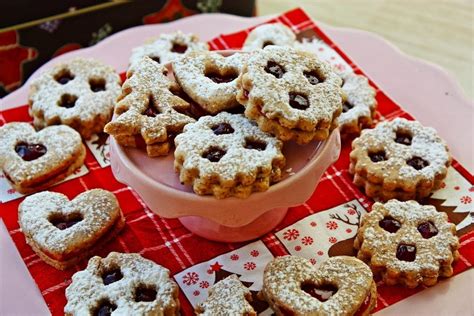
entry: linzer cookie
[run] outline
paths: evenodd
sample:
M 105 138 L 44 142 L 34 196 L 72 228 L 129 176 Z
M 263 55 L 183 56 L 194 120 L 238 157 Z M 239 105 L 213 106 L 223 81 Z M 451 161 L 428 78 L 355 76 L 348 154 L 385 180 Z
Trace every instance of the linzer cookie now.
M 185 125 L 195 120 L 181 112 L 189 110 L 190 104 L 174 94 L 179 88 L 175 82 L 167 77 L 167 68 L 155 62 L 148 57 L 144 57 L 141 61 L 130 68 L 127 74 L 127 79 L 123 85 L 121 95 L 115 109 L 115 118 L 105 126 L 105 132 L 112 135 L 118 143 L 124 146 L 139 147 L 146 147 L 147 154 L 152 157 L 168 154 L 175 135 L 180 133 Z
M 117 235 L 125 223 L 119 204 L 113 193 L 100 189 L 94 189 L 80 194 L 70 201 L 66 196 L 60 193 L 44 191 L 27 197 L 19 206 L 18 220 L 27 242 L 43 261 L 58 269 L 64 270 L 89 257 L 109 240 Z
M 170 278 L 169 270 L 137 254 L 128 254 L 112 252 L 106 258 L 96 257 L 91 258 L 86 269 L 75 273 L 72 277 L 72 282 L 66 289 L 67 304 L 64 309 L 64 313 L 69 316 L 76 315 L 152 315 L 175 316 L 179 315 L 178 285 Z
M 192 185 L 194 192 L 200 195 L 212 194 L 218 199 L 234 196 L 241 198 L 246 198 L 253 192 L 259 192 L 267 190 L 271 184 L 281 179 L 281 170 L 285 164 L 285 159 L 281 152 L 282 144 L 279 140 L 263 132 L 254 124 L 240 114 L 232 114 L 223 112 L 213 117 L 209 116 L 202 117 L 195 123 L 186 125 L 183 133 L 175 137 L 175 161 L 174 165 L 182 183 Z
M 249 289 L 242 284 L 236 275 L 231 275 L 223 280 L 219 281 L 210 289 L 208 298 L 202 303 L 198 305 L 195 311 L 197 315 L 208 316 L 222 315 L 247 316 L 256 316 L 257 314 L 253 308 L 249 303 L 252 299 L 252 295 Z
M 427 196 L 434 190 L 439 188 L 451 163 L 451 158 L 446 144 L 437 134 L 433 128 L 425 127 L 416 121 L 411 121 L 401 118 L 397 118 L 392 121 L 379 123 L 374 129 L 363 130 L 360 137 L 354 140 L 352 144 L 350 171 L 354 176 L 354 183 L 363 188 L 368 196 L 381 201 L 386 201 L 393 198 L 400 200 L 420 200 Z
M 82 143 L 81 137 L 78 132 L 67 126 L 53 126 L 45 128 L 37 133 L 29 123 L 17 122 L 4 124 L 0 129 L 0 167 L 6 178 L 16 191 L 26 194 L 45 189 L 53 184 L 62 180 L 82 166 L 86 153 L 85 147 Z
M 112 67 L 107 66 L 96 60 L 90 59 L 77 58 L 60 64 L 42 74 L 31 84 L 29 97 L 30 113 L 34 119 L 35 128 L 44 128 L 45 126 L 62 124 L 67 125 L 77 130 L 84 139 L 88 139 L 95 133 L 102 132 L 104 125 L 111 119 L 115 101 L 120 92 L 121 79 Z
M 358 258 L 368 263 L 375 275 L 381 276 L 384 282 L 390 285 L 399 284 L 412 288 L 420 284 L 431 286 L 437 283 L 439 277 L 450 277 L 453 273 L 452 263 L 459 257 L 459 242 L 456 236 L 456 228 L 454 224 L 448 222 L 447 214 L 436 210 L 434 206 L 429 205 L 423 206 L 414 201 L 401 202 L 396 200 L 391 200 L 384 204 L 380 203 L 374 203 L 371 212 L 364 215 L 354 245 L 358 252 Z
M 199 41 L 199 37 L 191 33 L 185 34 L 178 30 L 177 32 L 169 34 L 161 34 L 158 39 L 152 41 L 141 46 L 137 47 L 132 50 L 132 54 L 130 58 L 130 64 L 132 65 L 141 61 L 144 56 L 147 56 L 156 62 L 161 64 L 165 64 L 182 57 L 186 53 L 194 51 L 206 51 L 209 49 L 206 43 Z
M 343 109 L 341 114 L 338 119 L 339 126 L 341 134 L 343 137 L 359 135 L 361 130 L 372 125 L 374 115 L 376 110 L 377 102 L 375 98 L 376 92 L 374 88 L 370 86 L 367 78 L 361 75 L 350 73 L 342 76 L 343 82 L 342 89 L 346 96 L 346 100 L 343 104 Z
M 261 50 L 252 52 L 247 64 L 239 78 L 239 92 L 237 99 L 246 107 L 245 114 L 250 119 L 255 120 L 263 131 L 273 134 L 283 141 L 294 140 L 299 144 L 305 144 L 313 140 L 325 140 L 337 125 L 337 118 L 342 110 L 343 95 L 341 88 L 341 79 L 331 68 L 328 64 L 320 61 L 312 54 L 299 51 L 287 47 L 269 46 Z
M 213 114 L 239 106 L 239 104 L 236 99 L 237 91 L 237 78 L 241 72 L 244 62 L 249 54 L 236 53 L 230 56 L 226 57 L 214 52 L 193 52 L 186 55 L 179 60 L 173 62 L 173 68 L 176 79 L 185 93 L 207 112 Z
M 342 256 L 332 257 L 323 262 L 317 269 L 308 260 L 294 256 L 282 256 L 274 259 L 265 267 L 262 290 L 259 294 L 265 298 L 277 315 L 369 315 L 376 304 L 377 294 L 376 285 L 372 277 L 372 273 L 369 267 L 361 261 L 354 257 Z
M 264 24 L 259 26 L 255 28 L 250 32 L 243 45 L 242 51 L 251 51 L 255 50 L 262 49 L 267 46 L 271 45 L 282 46 L 293 46 L 296 42 L 296 37 L 292 30 L 288 27 L 280 23 L 272 23 L 270 24 Z

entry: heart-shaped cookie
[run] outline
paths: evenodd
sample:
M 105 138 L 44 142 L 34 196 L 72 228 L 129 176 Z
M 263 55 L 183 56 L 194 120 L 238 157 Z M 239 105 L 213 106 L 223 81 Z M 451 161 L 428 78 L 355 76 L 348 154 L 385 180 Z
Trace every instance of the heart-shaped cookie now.
M 20 226 L 25 236 L 27 242 L 38 255 L 47 263 L 58 269 L 63 270 L 92 255 L 96 248 L 102 245 L 116 235 L 124 225 L 124 219 L 116 197 L 110 192 L 100 189 L 94 189 L 80 194 L 70 201 L 66 196 L 60 193 L 46 191 L 29 196 L 20 204 L 18 217 Z
M 247 54 L 239 53 L 226 57 L 214 52 L 191 52 L 179 60 L 173 62 L 173 69 L 175 78 L 182 88 L 184 92 L 188 95 L 206 111 L 212 114 L 239 106 L 236 97 L 238 91 L 237 86 L 237 78 L 241 73 L 244 63 L 247 58 Z
M 277 257 L 267 265 L 264 272 L 263 288 L 261 293 L 268 302 L 277 315 L 368 315 L 375 306 L 377 296 L 375 283 L 372 278 L 372 273 L 369 267 L 355 257 L 342 256 L 329 258 L 317 268 L 306 259 L 294 256 Z
M 79 133 L 67 126 L 54 126 L 48 127 L 38 132 L 28 123 L 16 122 L 12 122 L 0 127 L 0 167 L 8 180 L 16 190 L 24 194 L 42 190 L 59 181 L 65 178 L 72 173 L 83 164 L 86 152 Z

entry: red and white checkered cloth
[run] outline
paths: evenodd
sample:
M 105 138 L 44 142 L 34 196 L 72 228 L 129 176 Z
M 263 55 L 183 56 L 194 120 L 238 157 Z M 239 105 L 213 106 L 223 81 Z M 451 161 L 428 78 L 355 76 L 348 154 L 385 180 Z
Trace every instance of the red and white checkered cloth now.
M 149 259 L 170 269 L 181 289 L 180 296 L 183 315 L 192 315 L 192 305 L 203 293 L 207 293 L 208 281 L 202 281 L 207 277 L 194 272 L 200 266 L 207 267 L 208 263 L 212 263 L 207 271 L 211 274 L 218 270 L 228 254 L 229 262 L 244 262 L 240 279 L 245 279 L 245 274 L 262 268 L 263 262 L 258 258 L 300 253 L 307 257 L 310 252 L 304 252 L 307 247 L 322 244 L 321 237 L 330 245 L 336 243 L 342 234 L 355 234 L 356 226 L 349 226 L 357 208 L 369 210 L 372 202 L 353 185 L 348 171 L 350 144 L 344 144 L 339 160 L 328 169 L 313 195 L 305 204 L 291 209 L 284 220 L 275 231 L 264 236 L 260 241 L 235 244 L 212 242 L 193 235 L 182 226 L 178 220 L 161 218 L 150 211 L 144 203 L 132 189 L 116 181 L 109 167 L 102 168 L 89 149 L 87 155 L 85 164 L 89 171 L 86 175 L 67 181 L 50 189 L 62 193 L 71 198 L 84 191 L 94 188 L 103 188 L 116 194 L 126 218 L 126 225 L 119 237 L 102 249 L 97 255 L 106 256 L 110 251 L 129 252 L 137 252 Z M 67 271 L 59 271 L 44 263 L 26 243 L 17 223 L 17 208 L 22 198 L 1 204 L 0 214 L 25 263 L 54 316 L 63 314 L 63 308 L 66 302 L 64 291 L 70 282 L 72 274 L 86 266 L 86 261 Z M 272 20 L 288 25 L 296 33 L 310 29 L 321 39 L 345 59 L 348 64 L 358 73 L 363 73 L 321 30 L 301 9 L 295 9 Z M 451 201 L 454 208 L 472 205 L 473 176 L 455 161 L 451 173 L 455 173 L 460 185 L 453 185 L 453 193 L 466 188 L 467 195 L 460 195 L 460 201 Z M 470 223 L 461 238 L 461 259 L 454 265 L 455 274 L 465 271 L 474 264 L 474 229 Z M 419 291 L 424 288 L 410 289 L 393 286 L 378 285 L 378 309 L 382 309 Z M 412 118 L 379 89 L 377 95 L 379 119 L 391 119 L 397 117 Z M 220 36 L 209 42 L 212 49 L 240 49 L 249 31 L 245 30 L 237 33 Z M 26 104 L 0 113 L 0 123 L 16 121 L 31 121 Z M 339 211 L 342 206 L 346 208 L 348 221 L 327 220 L 323 219 L 328 209 Z M 305 231 L 301 228 L 306 220 L 311 227 L 327 230 L 326 234 L 303 236 Z M 314 252 L 314 257 L 308 258 L 315 264 L 318 260 L 318 256 L 327 256 L 328 249 L 322 249 Z M 342 229 L 337 235 L 330 235 Z M 318 214 L 323 224 L 319 224 Z M 247 247 L 254 249 L 246 252 Z M 204 290 L 195 290 L 199 287 Z

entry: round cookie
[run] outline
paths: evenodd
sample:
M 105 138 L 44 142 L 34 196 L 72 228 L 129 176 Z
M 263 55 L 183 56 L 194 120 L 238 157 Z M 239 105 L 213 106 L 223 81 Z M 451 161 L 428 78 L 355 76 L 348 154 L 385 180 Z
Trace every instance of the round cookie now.
M 67 287 L 66 292 L 67 303 L 64 309 L 65 315 L 111 315 L 159 315 L 170 316 L 179 315 L 178 285 L 170 278 L 169 270 L 153 262 L 142 257 L 138 254 L 128 254 L 112 252 L 106 258 L 96 257 L 91 258 L 86 269 L 75 273 L 72 277 L 72 283 Z
M 183 132 L 175 138 L 175 159 L 174 166 L 179 175 L 180 181 L 185 184 L 192 185 L 194 192 L 200 195 L 212 194 L 218 199 L 234 196 L 241 198 L 246 198 L 253 192 L 259 192 L 267 190 L 271 184 L 281 179 L 281 170 L 285 164 L 285 158 L 281 152 L 282 144 L 279 140 L 263 132 L 254 124 L 240 114 L 231 114 L 224 111 L 215 116 L 203 116 L 197 122 L 186 125 Z
M 147 56 L 156 62 L 162 64 L 166 64 L 184 56 L 184 54 L 194 51 L 207 51 L 209 48 L 207 44 L 199 40 L 198 36 L 190 33 L 185 34 L 178 30 L 177 32 L 169 34 L 161 34 L 158 39 L 152 41 L 141 46 L 137 47 L 132 50 L 132 54 L 130 58 L 130 66 L 138 62 L 145 56 Z
M 363 130 L 360 137 L 356 138 L 352 143 L 352 150 L 350 154 L 351 161 L 349 171 L 354 177 L 353 182 L 364 190 L 369 197 L 382 201 L 386 201 L 390 199 L 407 200 L 420 200 L 427 196 L 434 190 L 439 188 L 451 163 L 451 157 L 446 144 L 437 134 L 434 128 L 425 127 L 416 121 L 410 121 L 403 118 L 397 118 L 392 121 L 379 123 L 374 129 Z
M 458 250 L 459 242 L 456 236 L 456 228 L 454 224 L 448 222 L 447 214 L 436 210 L 434 206 L 429 205 L 423 206 L 414 201 L 401 202 L 396 200 L 391 200 L 384 204 L 380 203 L 374 203 L 371 212 L 364 215 L 354 245 L 358 252 L 358 258 L 369 264 L 375 275 L 380 275 L 386 284 L 392 285 L 399 284 L 412 288 L 420 284 L 431 286 L 437 283 L 439 277 L 450 277 L 453 273 L 452 264 L 459 256 Z
M 309 260 L 294 256 L 284 256 L 275 258 L 267 264 L 264 271 L 262 292 L 258 293 L 266 300 L 277 316 L 284 315 L 368 315 L 375 307 L 377 299 L 377 290 L 370 268 L 356 257 L 343 256 L 331 257 L 325 261 L 317 268 L 311 264 Z
M 177 81 L 185 93 L 207 112 L 213 114 L 239 106 L 239 104 L 236 99 L 237 91 L 237 78 L 240 74 L 247 58 L 247 54 L 238 53 L 225 57 L 220 54 L 213 52 L 193 52 L 186 55 L 179 60 L 173 62 L 173 69 L 175 77 Z
M 279 23 L 273 23 L 269 24 L 265 24 L 258 26 L 251 31 L 248 35 L 243 45 L 242 50 L 245 51 L 251 51 L 255 50 L 262 49 L 267 46 L 271 45 L 282 46 L 293 46 L 296 41 L 296 36 L 290 28 L 283 24 Z
M 342 112 L 338 119 L 338 123 L 341 135 L 344 138 L 356 135 L 359 135 L 361 130 L 371 126 L 373 121 L 377 104 L 375 97 L 376 93 L 375 89 L 370 85 L 367 78 L 361 75 L 357 75 L 352 73 L 342 75 L 343 82 L 342 89 L 346 96 L 346 100 L 343 104 Z
M 238 82 L 240 88 L 237 97 L 238 101 L 246 107 L 245 114 L 248 118 L 256 121 L 261 129 L 274 135 L 283 141 L 294 140 L 299 144 L 305 144 L 315 140 L 325 140 L 337 125 L 337 118 L 342 110 L 343 93 L 340 87 L 342 82 L 341 78 L 334 72 L 329 65 L 320 61 L 312 54 L 295 50 L 287 47 L 269 46 L 261 50 L 252 52 Z
M 47 127 L 37 133 L 29 123 L 19 122 L 11 122 L 0 127 L 0 168 L 3 172 L 6 178 L 16 191 L 26 194 L 42 190 L 64 179 L 82 166 L 86 155 L 86 150 L 79 133 L 71 128 L 64 125 Z
M 121 79 L 113 68 L 93 59 L 76 58 L 57 65 L 42 74 L 31 83 L 29 97 L 30 113 L 33 117 L 34 126 L 40 129 L 46 126 L 62 124 L 67 125 L 77 130 L 84 139 L 88 139 L 95 133 L 102 132 L 104 126 L 111 118 L 115 101 L 120 93 Z

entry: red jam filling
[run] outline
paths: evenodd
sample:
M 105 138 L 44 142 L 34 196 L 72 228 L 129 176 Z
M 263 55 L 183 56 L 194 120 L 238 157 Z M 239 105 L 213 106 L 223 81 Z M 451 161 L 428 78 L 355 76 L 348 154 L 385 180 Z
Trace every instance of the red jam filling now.
M 15 147 L 15 152 L 25 161 L 31 161 L 39 158 L 45 154 L 46 154 L 47 150 L 47 149 L 44 145 L 40 144 L 29 144 L 25 142 L 20 142 L 22 143 L 18 143 Z

